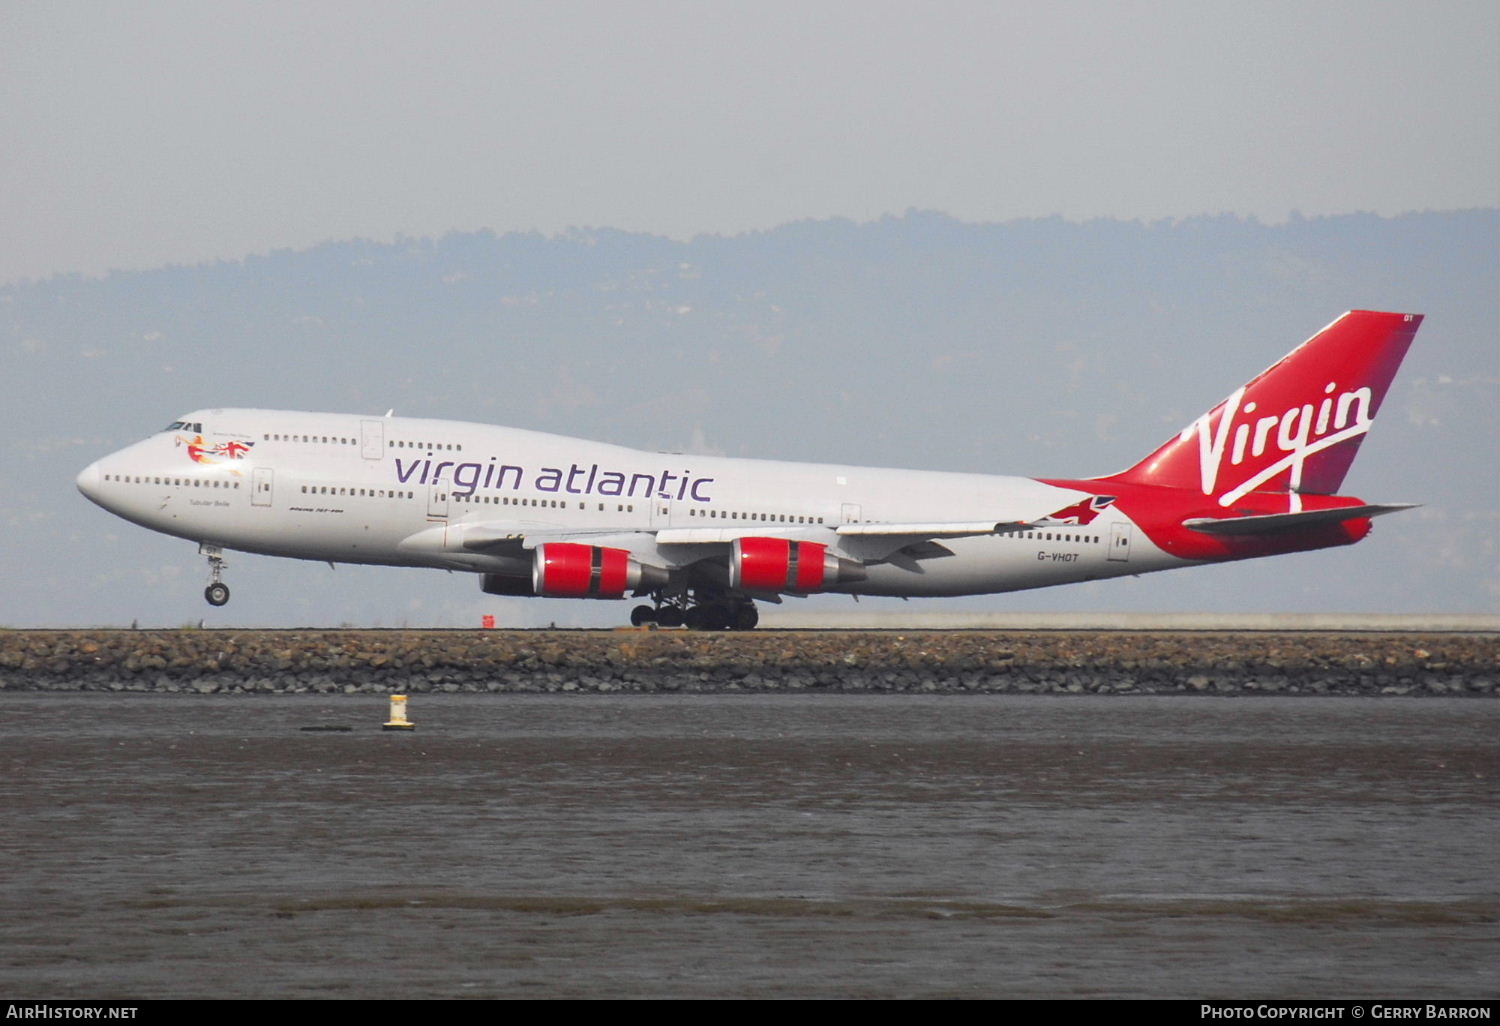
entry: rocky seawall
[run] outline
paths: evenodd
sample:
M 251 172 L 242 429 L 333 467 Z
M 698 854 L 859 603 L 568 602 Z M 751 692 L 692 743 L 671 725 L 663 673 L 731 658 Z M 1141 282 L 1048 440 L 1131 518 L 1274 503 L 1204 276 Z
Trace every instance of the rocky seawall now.
M 583 692 L 812 692 L 1414 695 L 1494 697 L 1500 694 L 1500 637 L 1493 633 L 1024 630 L 881 631 L 765 631 L 725 634 L 678 631 L 334 630 L 179 630 L 0 630 L 0 690 L 186 693 Z

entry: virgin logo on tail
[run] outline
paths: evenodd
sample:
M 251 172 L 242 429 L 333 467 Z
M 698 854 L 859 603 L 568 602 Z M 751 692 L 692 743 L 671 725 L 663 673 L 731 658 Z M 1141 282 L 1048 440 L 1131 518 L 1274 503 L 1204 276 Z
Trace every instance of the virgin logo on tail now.
M 1228 507 L 1253 491 L 1283 492 L 1295 498 L 1298 493 L 1335 494 L 1341 483 L 1420 324 L 1419 315 L 1354 310 L 1342 316 L 1193 423 L 1132 469 L 1102 480 L 1154 485 L 1198 492 Z
M 1241 466 L 1249 457 L 1252 466 L 1261 468 L 1218 497 L 1219 504 L 1227 506 L 1288 472 L 1287 491 L 1300 490 L 1306 460 L 1314 454 L 1367 433 L 1373 421 L 1371 388 L 1364 386 L 1335 394 L 1338 384 L 1330 381 L 1324 388 L 1325 396 L 1315 411 L 1312 402 L 1261 416 L 1254 400 L 1242 403 L 1247 388 L 1240 388 L 1223 403 L 1216 430 L 1211 424 L 1212 413 L 1203 415 L 1185 429 L 1180 436 L 1184 442 L 1197 438 L 1202 492 L 1213 496 L 1219 483 L 1227 453 L 1231 467 Z M 1273 444 L 1276 452 L 1287 454 L 1263 466 L 1262 460 Z

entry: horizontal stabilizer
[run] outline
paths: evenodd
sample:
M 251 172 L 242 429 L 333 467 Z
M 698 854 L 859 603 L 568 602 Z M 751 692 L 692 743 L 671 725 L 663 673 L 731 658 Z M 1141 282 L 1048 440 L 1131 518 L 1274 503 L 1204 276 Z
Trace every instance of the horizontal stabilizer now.
M 1264 535 L 1296 530 L 1361 518 L 1368 518 L 1413 508 L 1420 504 L 1403 503 L 1398 504 L 1364 505 L 1319 510 L 1225 518 L 1190 518 L 1182 522 L 1184 526 L 1199 532 L 1220 535 Z

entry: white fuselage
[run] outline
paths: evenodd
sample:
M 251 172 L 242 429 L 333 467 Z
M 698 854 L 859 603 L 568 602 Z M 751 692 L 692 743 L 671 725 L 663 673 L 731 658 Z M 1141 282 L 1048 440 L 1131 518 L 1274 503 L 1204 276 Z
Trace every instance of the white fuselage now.
M 865 566 L 864 577 L 825 590 L 879 595 L 934 596 L 1011 591 L 1186 565 L 1153 545 L 1118 508 L 1105 509 L 1087 525 L 1035 523 L 1089 494 L 1024 478 L 654 453 L 555 435 L 465 422 L 290 411 L 223 409 L 191 412 L 171 428 L 96 461 L 79 475 L 79 489 L 100 506 L 145 527 L 215 547 L 313 560 L 520 574 L 536 544 L 561 539 L 627 550 L 641 562 L 676 571 L 723 556 L 734 539 L 751 536 L 813 541 Z M 967 522 L 1036 525 L 925 541 L 914 536 L 856 533 L 883 525 L 941 525 Z

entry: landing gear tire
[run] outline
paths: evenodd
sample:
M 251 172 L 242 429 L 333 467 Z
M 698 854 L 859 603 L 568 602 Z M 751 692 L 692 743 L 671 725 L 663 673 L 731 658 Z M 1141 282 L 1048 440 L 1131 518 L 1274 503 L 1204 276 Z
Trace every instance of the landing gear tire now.
M 634 607 L 629 618 L 632 626 L 639 627 L 658 622 L 658 611 L 652 606 L 642 604 Z
M 758 611 L 754 603 L 745 603 L 734 608 L 730 625 L 732 629 L 739 631 L 746 631 L 753 630 L 758 624 Z
M 684 626 L 684 615 L 682 610 L 674 606 L 663 606 L 657 612 L 657 622 L 660 627 L 673 628 Z
M 210 568 L 211 583 L 205 588 L 204 596 L 209 604 L 216 607 L 221 607 L 229 601 L 230 589 L 222 583 L 221 579 L 225 564 L 222 553 L 222 548 L 202 541 L 199 546 L 199 553 L 206 557 Z
M 713 631 L 720 631 L 732 628 L 734 624 L 734 608 L 722 602 L 706 602 L 690 607 L 684 615 L 686 625 L 692 630 Z

